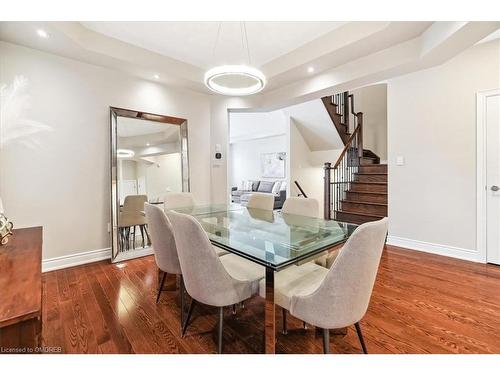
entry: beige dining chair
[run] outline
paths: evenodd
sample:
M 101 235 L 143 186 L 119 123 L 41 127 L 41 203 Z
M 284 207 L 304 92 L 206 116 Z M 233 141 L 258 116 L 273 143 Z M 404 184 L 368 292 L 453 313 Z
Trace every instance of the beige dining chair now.
M 196 203 L 193 196 L 191 192 L 172 192 L 166 194 L 164 198 L 164 208 L 165 212 L 168 210 L 173 210 L 177 208 L 186 208 L 195 207 Z M 212 246 L 217 255 L 220 256 L 226 255 L 230 252 L 215 246 Z
M 184 208 L 191 207 L 195 206 L 195 201 L 192 193 L 188 192 L 172 192 L 166 194 L 164 198 L 164 207 L 165 211 L 178 208 Z
M 147 195 L 127 195 L 124 200 L 123 206 L 119 214 L 118 221 L 118 225 L 120 232 L 120 239 L 123 247 L 129 250 L 130 240 L 130 235 L 132 235 L 132 243 L 133 249 L 135 249 L 136 239 L 136 229 L 138 225 L 141 232 L 142 243 L 142 247 L 145 247 L 145 239 L 144 234 L 146 234 L 148 243 L 150 243 L 150 239 L 144 212 L 144 205 L 147 201 Z M 131 228 L 134 231 L 131 233 Z
M 172 226 L 162 208 L 157 205 L 146 203 L 144 206 L 146 220 L 150 229 L 155 261 L 162 274 L 157 293 L 156 303 L 158 303 L 166 279 L 168 274 L 179 275 L 181 287 L 179 291 L 181 303 L 181 329 L 182 325 L 184 312 L 184 295 L 182 273 L 180 265 Z
M 218 353 L 222 353 L 224 307 L 235 305 L 257 294 L 259 290 L 259 281 L 264 278 L 265 271 L 263 267 L 231 253 L 220 258 L 213 252 L 211 244 L 207 235 L 199 223 L 191 216 L 167 210 L 167 215 L 172 224 L 182 272 L 187 292 L 192 298 L 187 317 L 184 321 L 183 334 L 185 334 L 194 307 L 197 302 L 212 306 L 218 307 L 219 313 L 218 338 Z
M 259 209 L 272 211 L 274 207 L 274 196 L 273 194 L 265 193 L 253 193 L 249 196 L 247 206 L 245 207 L 250 208 Z
M 327 269 L 312 263 L 307 263 L 302 266 L 292 266 L 277 274 L 275 280 L 275 302 L 284 309 L 284 329 L 286 332 L 286 310 L 299 319 L 312 325 L 323 329 L 323 343 L 324 353 L 329 353 L 329 330 L 347 327 L 354 324 L 364 353 L 367 353 L 359 322 L 367 311 L 387 233 L 387 217 L 378 221 L 362 224 L 356 229 L 343 247 L 331 268 Z M 261 281 L 260 288 L 261 297 L 265 295 L 265 285 Z
M 290 214 L 303 216 L 314 217 L 318 217 L 319 213 L 319 204 L 317 200 L 313 198 L 290 197 L 285 200 L 282 209 L 282 213 L 286 214 Z

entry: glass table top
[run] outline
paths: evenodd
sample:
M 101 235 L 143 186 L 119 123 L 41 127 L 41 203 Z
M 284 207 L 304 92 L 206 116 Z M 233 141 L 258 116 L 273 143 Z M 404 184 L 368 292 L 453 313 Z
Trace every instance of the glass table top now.
M 281 213 L 281 212 L 247 208 L 239 205 L 206 205 L 187 208 L 178 208 L 174 211 L 193 216 L 201 225 L 214 245 L 225 249 L 255 262 L 277 270 L 310 257 L 317 255 L 330 248 L 346 241 L 355 229 L 357 225 L 333 221 L 327 221 L 322 219 Z

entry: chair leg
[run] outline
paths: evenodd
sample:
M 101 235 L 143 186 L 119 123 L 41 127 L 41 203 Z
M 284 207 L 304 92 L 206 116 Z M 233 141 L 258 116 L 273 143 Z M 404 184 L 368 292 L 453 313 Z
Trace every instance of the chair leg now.
M 144 229 L 147 239 L 147 243 L 149 247 L 151 244 L 151 240 L 147 229 L 147 225 L 144 225 Z
M 224 312 L 223 307 L 219 307 L 219 318 L 218 337 L 218 354 L 222 354 L 223 334 L 223 319 L 224 315 L 223 314 Z
M 236 304 L 233 304 L 232 307 L 232 314 L 235 315 L 236 315 Z
M 167 274 L 167 272 L 163 272 L 162 278 L 160 284 L 157 295 L 156 302 L 157 303 L 159 302 L 160 296 L 160 295 L 162 291 Z
M 135 250 L 136 238 L 136 230 L 137 226 L 134 226 L 133 229 L 133 241 L 132 245 L 134 250 Z
M 184 299 L 185 301 L 185 288 L 182 273 L 179 277 L 179 283 L 180 303 L 180 322 L 181 334 L 182 336 L 182 331 L 184 322 L 185 304 Z
M 145 245 L 144 232 L 143 228 L 145 227 L 142 225 L 140 225 L 139 227 L 140 229 L 142 242 L 142 246 L 144 249 Z
M 329 329 L 323 329 L 323 353 L 325 354 L 329 354 Z
M 186 331 L 195 305 L 196 303 L 194 299 L 192 299 L 189 307 L 188 314 L 183 324 L 181 337 L 184 337 Z
M 302 323 L 303 323 L 303 329 L 307 330 L 307 324 L 304 320 Z
M 287 335 L 287 310 L 283 308 L 282 309 L 282 314 L 283 324 L 282 333 L 283 335 Z
M 362 347 L 363 352 L 364 354 L 368 354 L 367 350 L 363 337 L 361 329 L 359 322 L 355 323 L 355 326 L 360 343 Z

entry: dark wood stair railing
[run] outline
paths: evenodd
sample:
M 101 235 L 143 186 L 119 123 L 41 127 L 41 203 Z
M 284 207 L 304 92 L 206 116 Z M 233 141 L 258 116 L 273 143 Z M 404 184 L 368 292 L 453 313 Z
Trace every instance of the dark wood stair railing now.
M 301 193 L 297 195 L 300 196 L 298 197 L 303 196 L 304 198 L 308 198 L 306 194 L 298 182 L 298 181 L 295 180 L 294 183 L 300 192 Z
M 352 134 L 333 167 L 331 163 L 328 162 L 324 164 L 324 217 L 326 220 L 337 219 L 336 214 L 340 208 L 340 203 L 345 197 L 346 191 L 349 190 L 350 184 L 354 181 L 354 177 L 358 170 L 362 157 L 362 151 L 360 156 L 359 151 L 363 147 L 359 144 L 362 139 L 360 136 L 362 130 L 362 126 L 358 125 Z M 332 217 L 332 210 L 335 215 Z

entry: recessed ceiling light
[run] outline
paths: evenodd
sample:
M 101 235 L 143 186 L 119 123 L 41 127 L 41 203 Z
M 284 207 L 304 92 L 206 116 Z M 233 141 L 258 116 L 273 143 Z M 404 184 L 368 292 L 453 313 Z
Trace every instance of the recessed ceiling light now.
M 146 143 L 146 146 L 150 146 L 150 143 Z
M 157 74 L 155 74 L 154 77 L 155 79 L 159 79 L 161 77 Z
M 308 66 L 307 72 L 309 73 L 313 73 L 314 71 L 314 67 L 310 66 L 309 68 Z
M 48 38 L 49 36 L 49 35 L 46 31 L 42 29 L 38 29 L 36 32 L 39 37 L 44 38 Z

